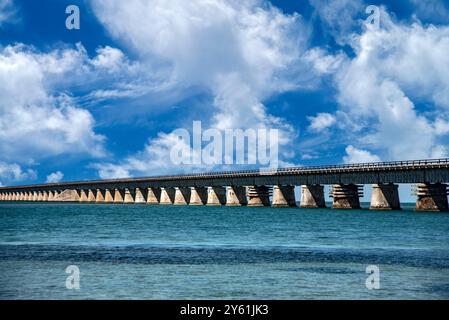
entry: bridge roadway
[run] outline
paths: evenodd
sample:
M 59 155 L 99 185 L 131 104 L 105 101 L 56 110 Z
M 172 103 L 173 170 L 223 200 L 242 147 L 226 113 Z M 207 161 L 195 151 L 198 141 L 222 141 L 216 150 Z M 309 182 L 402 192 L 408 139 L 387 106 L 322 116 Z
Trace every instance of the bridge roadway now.
M 447 186 L 449 179 L 449 158 L 443 159 L 385 162 L 325 166 L 282 168 L 275 170 L 257 170 L 218 172 L 136 178 L 70 182 L 4 187 L 0 187 L 0 201 L 51 201 L 113 203 L 134 203 L 188 205 L 228 205 L 271 206 L 277 207 L 296 206 L 294 186 L 301 186 L 301 197 L 300 206 L 306 208 L 324 207 L 324 185 L 332 185 L 331 194 L 333 201 L 333 208 L 346 209 L 360 208 L 359 198 L 364 184 L 373 184 L 371 203 L 371 209 L 386 210 L 400 209 L 398 190 L 398 184 L 416 184 L 417 210 L 428 211 L 448 211 Z

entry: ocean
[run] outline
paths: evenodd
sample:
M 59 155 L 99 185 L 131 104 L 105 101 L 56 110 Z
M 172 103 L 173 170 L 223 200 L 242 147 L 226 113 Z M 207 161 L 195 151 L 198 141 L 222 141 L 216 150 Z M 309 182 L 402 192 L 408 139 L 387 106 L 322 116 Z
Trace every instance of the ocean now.
M 414 204 L 403 204 L 403 210 L 395 212 L 370 211 L 366 209 L 349 211 L 326 209 L 167 206 L 36 203 L 1 203 L 0 208 L 0 299 L 449 299 L 449 213 L 418 213 L 413 211 Z M 67 266 L 76 266 L 79 271 L 79 289 L 67 288 Z M 379 290 L 366 285 L 369 265 L 378 269 Z

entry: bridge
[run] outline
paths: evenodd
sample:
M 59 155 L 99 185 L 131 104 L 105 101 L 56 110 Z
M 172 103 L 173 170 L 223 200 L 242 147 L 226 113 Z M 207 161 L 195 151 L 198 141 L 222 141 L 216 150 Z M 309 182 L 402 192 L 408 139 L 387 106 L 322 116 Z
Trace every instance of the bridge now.
M 368 184 L 372 185 L 372 192 L 370 210 L 397 210 L 401 209 L 397 184 L 415 184 L 416 207 L 417 211 L 448 211 L 449 158 L 442 159 L 384 162 L 324 166 L 283 168 L 275 170 L 257 170 L 218 172 L 135 178 L 68 182 L 20 186 L 0 187 L 0 202 L 67 202 L 164 205 L 213 205 L 293 207 L 297 206 L 294 187 L 301 186 L 300 208 L 321 208 L 326 206 L 324 194 L 324 185 L 331 185 L 332 207 L 338 209 L 360 209 L 360 198 L 363 194 L 363 185 Z

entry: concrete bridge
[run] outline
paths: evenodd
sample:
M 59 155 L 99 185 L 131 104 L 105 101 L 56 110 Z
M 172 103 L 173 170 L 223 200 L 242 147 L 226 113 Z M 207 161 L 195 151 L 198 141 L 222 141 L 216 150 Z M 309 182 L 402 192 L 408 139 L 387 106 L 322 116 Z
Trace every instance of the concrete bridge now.
M 300 208 L 325 208 L 324 185 L 331 185 L 332 207 L 338 209 L 359 209 L 364 184 L 371 184 L 373 189 L 370 208 L 374 210 L 400 210 L 398 184 L 415 184 L 416 209 L 420 211 L 448 211 L 449 158 L 432 160 L 401 161 L 310 167 L 283 168 L 273 171 L 264 171 L 256 170 L 206 173 L 125 179 L 86 181 L 7 187 L 0 187 L 0 201 L 74 202 L 128 204 L 192 205 L 262 206 L 285 207 L 296 207 L 295 186 L 301 186 Z

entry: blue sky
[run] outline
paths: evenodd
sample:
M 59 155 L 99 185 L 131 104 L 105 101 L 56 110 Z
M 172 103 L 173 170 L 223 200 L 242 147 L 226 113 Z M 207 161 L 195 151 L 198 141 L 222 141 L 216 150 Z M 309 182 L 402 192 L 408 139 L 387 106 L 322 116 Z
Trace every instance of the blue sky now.
M 312 0 L 185 1 L 53 0 L 0 0 L 0 184 L 5 185 L 132 176 L 146 176 L 180 172 L 243 169 L 247 166 L 180 166 L 170 162 L 169 155 L 175 141 L 171 132 L 180 128 L 191 130 L 193 121 L 201 121 L 204 128 L 234 129 L 273 128 L 280 130 L 279 158 L 282 166 L 332 164 L 357 162 L 447 157 L 449 137 L 449 5 L 447 1 L 405 0 L 385 1 L 339 0 L 334 1 Z M 81 30 L 65 29 L 65 8 L 71 4 L 80 6 Z M 366 24 L 368 4 L 378 6 L 380 14 L 379 28 Z

